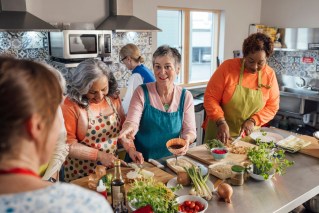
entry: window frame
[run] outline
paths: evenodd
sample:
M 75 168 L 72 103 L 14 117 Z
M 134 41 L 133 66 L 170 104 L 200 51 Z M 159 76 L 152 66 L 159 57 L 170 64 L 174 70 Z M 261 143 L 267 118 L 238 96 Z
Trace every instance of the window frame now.
M 176 10 L 182 12 L 182 48 L 181 46 L 182 54 L 182 65 L 181 69 L 182 73 L 180 73 L 181 78 L 183 78 L 182 83 L 179 83 L 180 86 L 185 87 L 195 87 L 206 86 L 209 80 L 194 83 L 190 83 L 190 77 L 189 79 L 190 74 L 189 69 L 190 71 L 190 61 L 192 60 L 190 57 L 190 33 L 191 35 L 190 29 L 191 19 L 190 21 L 191 12 L 210 12 L 214 14 L 214 24 L 215 28 L 213 37 L 214 37 L 213 43 L 214 48 L 212 50 L 212 60 L 211 65 L 212 65 L 211 69 L 214 70 L 217 68 L 217 60 L 214 60 L 218 57 L 220 28 L 221 10 L 205 9 L 189 8 L 175 7 L 159 6 L 156 10 Z

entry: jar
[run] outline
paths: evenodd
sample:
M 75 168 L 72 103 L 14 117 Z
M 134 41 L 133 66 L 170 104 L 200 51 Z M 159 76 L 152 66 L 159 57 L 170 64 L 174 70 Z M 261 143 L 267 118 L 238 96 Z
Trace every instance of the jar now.
M 230 181 L 231 184 L 237 186 L 243 185 L 244 181 L 244 172 L 245 168 L 241 166 L 237 165 L 235 165 L 231 167 L 232 173 L 232 175 Z

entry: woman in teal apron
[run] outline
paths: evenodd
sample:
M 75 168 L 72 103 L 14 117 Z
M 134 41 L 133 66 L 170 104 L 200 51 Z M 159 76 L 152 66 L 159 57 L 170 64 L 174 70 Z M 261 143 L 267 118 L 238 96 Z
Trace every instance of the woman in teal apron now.
M 186 140 L 187 146 L 178 154 L 185 154 L 189 144 L 195 140 L 196 136 L 195 118 L 193 100 L 191 93 L 180 87 L 174 84 L 175 79 L 179 72 L 180 68 L 181 57 L 177 50 L 168 46 L 162 46 L 157 49 L 153 55 L 153 66 L 156 82 L 152 83 L 144 84 L 136 89 L 132 98 L 125 123 L 119 137 L 122 138 L 136 138 L 131 142 L 130 147 L 137 150 L 141 154 L 127 156 L 126 160 L 130 160 L 137 161 L 142 163 L 144 159 L 157 159 L 171 155 L 166 146 L 166 142 L 171 139 L 180 137 Z

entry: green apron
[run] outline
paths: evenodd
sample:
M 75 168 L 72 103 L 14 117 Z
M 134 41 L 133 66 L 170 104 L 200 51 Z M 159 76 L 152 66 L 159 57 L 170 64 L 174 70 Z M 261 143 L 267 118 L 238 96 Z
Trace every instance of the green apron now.
M 262 93 L 261 88 L 261 69 L 258 73 L 258 89 L 256 90 L 248 88 L 242 86 L 242 82 L 244 70 L 244 60 L 241 67 L 239 82 L 230 101 L 220 107 L 224 110 L 224 116 L 227 123 L 229 127 L 230 135 L 231 137 L 235 137 L 239 136 L 241 126 L 245 120 L 249 118 L 255 113 L 262 109 L 264 105 Z M 204 141 L 216 138 L 218 129 L 214 120 L 209 120 L 206 128 Z
M 135 142 L 136 150 L 142 153 L 145 160 L 151 159 L 157 159 L 171 155 L 166 146 L 166 142 L 171 139 L 179 137 L 182 129 L 184 109 L 185 96 L 186 90 L 183 88 L 180 99 L 180 103 L 177 112 L 164 112 L 155 108 L 151 106 L 147 87 L 144 83 L 142 86 L 144 94 L 145 100 L 143 113 L 140 122 L 139 130 L 135 136 Z M 131 160 L 128 154 L 124 157 L 126 162 L 130 162 Z

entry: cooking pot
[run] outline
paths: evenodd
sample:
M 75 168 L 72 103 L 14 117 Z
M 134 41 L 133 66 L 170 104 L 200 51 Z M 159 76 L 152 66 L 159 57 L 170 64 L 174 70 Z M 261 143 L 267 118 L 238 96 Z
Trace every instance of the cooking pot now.
M 306 209 L 310 210 L 310 211 L 315 213 L 319 213 L 319 194 L 317 195 L 306 202 L 304 205 L 306 208 Z

